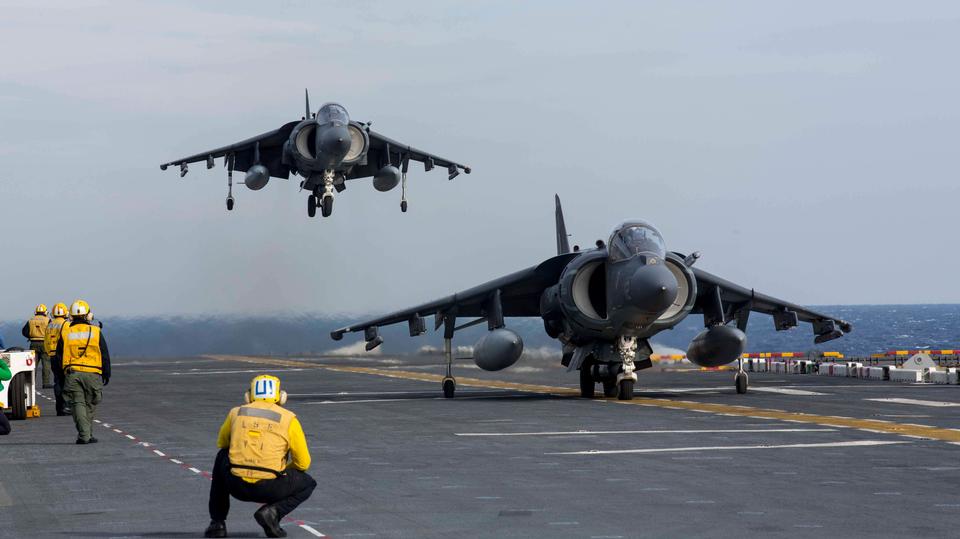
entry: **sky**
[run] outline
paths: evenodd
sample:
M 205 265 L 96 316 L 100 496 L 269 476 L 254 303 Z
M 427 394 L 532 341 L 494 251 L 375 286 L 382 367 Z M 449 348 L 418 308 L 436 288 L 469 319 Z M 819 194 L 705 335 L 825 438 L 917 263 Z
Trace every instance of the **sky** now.
M 958 179 L 960 4 L 953 2 L 463 2 L 125 2 L 0 0 L 0 246 L 0 320 L 27 317 L 36 304 L 84 298 L 103 316 L 298 313 L 373 314 L 429 300 L 535 264 L 554 254 L 553 193 L 560 194 L 573 242 L 588 246 L 626 218 L 643 218 L 657 225 L 672 250 L 702 252 L 698 266 L 749 287 L 801 304 L 960 303 L 960 286 L 956 285 Z M 355 180 L 337 198 L 332 219 L 309 218 L 296 180 L 274 179 L 258 193 L 237 187 L 235 211 L 225 211 L 226 171 L 194 166 L 186 179 L 158 164 L 247 138 L 302 117 L 304 88 L 310 89 L 313 107 L 334 100 L 382 134 L 472 166 L 473 173 L 448 182 L 444 171 L 411 167 L 408 214 L 399 212 L 399 190 L 380 194 L 365 180 Z

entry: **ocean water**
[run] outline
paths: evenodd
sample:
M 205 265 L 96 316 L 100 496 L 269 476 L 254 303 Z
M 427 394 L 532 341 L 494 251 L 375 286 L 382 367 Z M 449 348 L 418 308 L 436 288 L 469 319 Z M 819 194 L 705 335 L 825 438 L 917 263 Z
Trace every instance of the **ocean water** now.
M 104 319 L 104 330 L 112 355 L 119 357 L 166 357 L 208 354 L 293 355 L 310 355 L 334 352 L 349 354 L 362 353 L 362 334 L 350 334 L 338 343 L 330 339 L 329 331 L 360 319 L 316 315 L 256 317 L 116 317 Z M 850 355 L 867 355 L 896 349 L 943 348 L 960 348 L 960 305 L 952 304 L 916 305 L 818 306 L 817 310 L 851 321 L 855 330 L 842 338 L 820 345 L 814 345 L 812 329 L 808 323 L 788 331 L 775 332 L 771 317 L 753 313 L 748 326 L 748 352 L 778 351 L 807 352 L 812 350 L 841 352 Z M 431 331 L 420 337 L 410 338 L 405 324 L 382 329 L 385 343 L 379 353 L 394 354 L 416 353 L 424 347 L 441 347 L 441 334 Z M 559 344 L 545 335 L 540 319 L 507 319 L 507 326 L 523 336 L 527 350 L 559 353 Z M 661 333 L 653 339 L 657 351 L 684 351 L 692 338 L 702 329 L 702 317 L 691 316 L 675 328 Z M 0 321 L 0 332 L 8 346 L 22 346 L 26 344 L 19 331 L 24 321 Z M 481 325 L 458 333 L 454 344 L 469 346 L 476 342 L 486 328 Z

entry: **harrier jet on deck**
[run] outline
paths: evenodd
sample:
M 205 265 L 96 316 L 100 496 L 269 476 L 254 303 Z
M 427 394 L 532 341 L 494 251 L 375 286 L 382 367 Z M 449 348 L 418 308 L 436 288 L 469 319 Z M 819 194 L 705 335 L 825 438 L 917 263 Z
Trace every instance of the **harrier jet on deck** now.
M 692 340 L 686 355 L 696 365 L 711 367 L 724 365 L 739 359 L 745 347 L 748 316 L 751 311 L 772 315 L 777 331 L 796 327 L 800 321 L 811 323 L 817 344 L 831 340 L 853 330 L 850 323 L 749 289 L 693 267 L 699 256 L 667 251 L 659 230 L 643 220 L 628 220 L 615 228 L 606 244 L 594 249 L 570 252 L 560 201 L 556 198 L 557 256 L 536 265 L 456 294 L 378 318 L 333 331 L 330 337 L 339 341 L 348 332 L 364 331 L 367 351 L 383 343 L 378 327 L 407 322 L 411 337 L 425 333 L 424 316 L 435 315 L 435 330 L 443 326 L 446 375 L 442 386 L 445 397 L 453 397 L 456 383 L 452 376 L 452 339 L 456 331 L 486 321 L 489 332 L 476 343 L 473 359 L 480 368 L 494 372 L 513 365 L 520 357 L 524 346 L 519 335 L 505 327 L 506 317 L 542 317 L 546 333 L 563 344 L 563 365 L 580 373 L 580 392 L 585 397 L 593 397 L 596 383 L 602 383 L 605 395 L 631 400 L 637 370 L 652 367 L 650 337 L 674 326 L 691 314 L 703 314 L 705 330 Z M 737 393 L 746 393 L 748 380 L 741 363 L 735 378 Z M 458 325 L 458 318 L 474 319 Z
M 308 191 L 308 215 L 313 218 L 319 205 L 324 218 L 332 213 L 334 193 L 344 191 L 347 180 L 373 176 L 373 187 L 382 192 L 389 191 L 402 182 L 401 211 L 407 212 L 406 188 L 409 160 L 422 162 L 426 172 L 437 166 L 447 168 L 449 181 L 454 179 L 462 170 L 469 175 L 471 167 L 413 148 L 370 130 L 371 122 L 364 123 L 351 120 L 345 108 L 337 103 L 325 103 L 316 114 L 312 115 L 307 94 L 305 115 L 301 120 L 287 123 L 275 130 L 226 146 L 162 164 L 162 171 L 171 165 L 179 166 L 181 178 L 188 173 L 188 163 L 205 162 L 208 169 L 213 167 L 216 158 L 223 157 L 228 173 L 227 210 L 233 210 L 232 177 L 234 170 L 247 172 L 243 184 L 252 190 L 262 189 L 272 177 L 287 179 L 291 173 L 303 177 L 299 187 Z

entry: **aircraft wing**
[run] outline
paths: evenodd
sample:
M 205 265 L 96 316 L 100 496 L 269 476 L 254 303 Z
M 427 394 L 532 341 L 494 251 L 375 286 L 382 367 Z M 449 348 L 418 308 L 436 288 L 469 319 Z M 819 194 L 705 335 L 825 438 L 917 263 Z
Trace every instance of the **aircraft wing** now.
M 448 159 L 414 148 L 373 131 L 369 130 L 370 147 L 367 154 L 367 162 L 372 171 L 357 171 L 363 175 L 371 175 L 374 171 L 387 164 L 392 164 L 401 168 L 403 172 L 407 172 L 408 162 L 411 160 L 423 163 L 426 171 L 431 170 L 434 166 L 446 168 L 448 172 L 448 179 L 451 180 L 459 174 L 461 169 L 468 174 L 472 171 L 470 167 Z
M 740 330 L 745 330 L 747 317 L 750 311 L 773 315 L 777 331 L 792 328 L 802 321 L 812 323 L 815 336 L 815 342 L 819 344 L 842 336 L 852 330 L 852 325 L 848 322 L 744 287 L 697 268 L 691 268 L 697 281 L 697 295 L 692 313 L 703 313 L 705 325 L 724 324 L 736 319 Z
M 288 139 L 293 129 L 299 122 L 290 122 L 279 128 L 241 141 L 236 143 L 161 164 L 161 169 L 166 170 L 168 166 L 181 166 L 181 176 L 186 174 L 186 167 L 188 163 L 208 162 L 208 168 L 212 168 L 213 159 L 233 155 L 233 170 L 245 171 L 255 163 L 255 152 L 259 143 L 259 153 L 260 163 L 268 168 L 272 177 L 289 178 L 289 168 L 282 164 L 282 157 L 283 145 Z
M 557 282 L 564 267 L 580 253 L 569 253 L 553 257 L 540 264 L 502 277 L 472 288 L 423 304 L 332 331 L 331 338 L 339 341 L 345 333 L 365 331 L 369 328 L 377 328 L 394 324 L 408 322 L 419 317 L 437 316 L 436 328 L 440 326 L 446 317 L 463 317 L 484 319 L 487 315 L 486 308 L 489 298 L 499 290 L 503 317 L 527 317 L 540 315 L 539 301 L 543 290 Z M 411 336 L 415 333 L 411 323 Z

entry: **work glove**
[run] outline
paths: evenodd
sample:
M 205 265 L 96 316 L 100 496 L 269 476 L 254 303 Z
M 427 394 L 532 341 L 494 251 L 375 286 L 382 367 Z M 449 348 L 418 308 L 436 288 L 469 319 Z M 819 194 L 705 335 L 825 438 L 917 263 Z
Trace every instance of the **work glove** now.
M 109 377 L 100 377 L 102 378 L 103 386 L 107 386 L 109 383 Z

